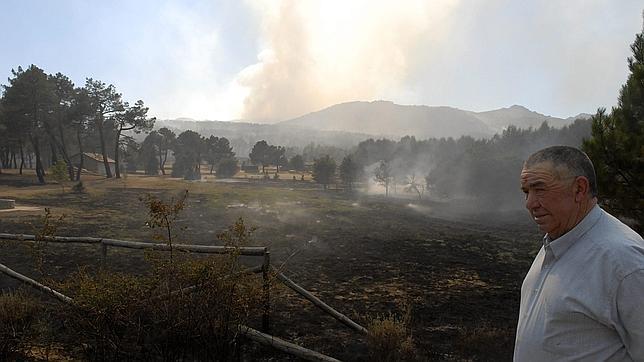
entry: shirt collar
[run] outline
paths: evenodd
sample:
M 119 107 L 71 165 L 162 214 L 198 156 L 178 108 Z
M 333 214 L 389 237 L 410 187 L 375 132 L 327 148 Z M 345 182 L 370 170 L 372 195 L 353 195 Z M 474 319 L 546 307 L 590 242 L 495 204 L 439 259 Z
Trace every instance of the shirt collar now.
M 545 235 L 543 242 L 545 247 L 550 249 L 556 259 L 560 258 L 569 248 L 589 230 L 593 227 L 602 215 L 602 209 L 596 204 L 587 215 L 572 229 L 555 240 L 550 240 L 548 234 Z

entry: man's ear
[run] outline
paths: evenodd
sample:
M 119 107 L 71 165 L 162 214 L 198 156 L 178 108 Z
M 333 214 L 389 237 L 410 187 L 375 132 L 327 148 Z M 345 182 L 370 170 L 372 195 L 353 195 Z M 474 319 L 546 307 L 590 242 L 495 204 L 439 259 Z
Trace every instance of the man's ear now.
M 577 176 L 575 179 L 573 187 L 574 187 L 575 197 L 575 202 L 580 202 L 587 198 L 590 190 L 590 187 L 588 178 L 584 176 Z

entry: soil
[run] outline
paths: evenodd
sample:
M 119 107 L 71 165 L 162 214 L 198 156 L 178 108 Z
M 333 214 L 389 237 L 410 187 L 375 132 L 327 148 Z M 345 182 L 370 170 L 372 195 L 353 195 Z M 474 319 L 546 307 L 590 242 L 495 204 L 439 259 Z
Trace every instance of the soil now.
M 257 228 L 253 244 L 269 246 L 272 256 L 272 263 L 297 283 L 365 327 L 374 318 L 390 314 L 401 315 L 408 304 L 412 309 L 410 327 L 419 360 L 511 361 L 521 282 L 539 246 L 540 235 L 524 212 L 514 211 L 478 213 L 468 209 L 467 204 L 432 200 L 417 201 L 408 195 L 388 198 L 322 189 L 309 181 L 252 181 L 241 183 L 192 182 L 156 177 L 129 176 L 127 180 L 108 180 L 88 177 L 84 182 L 87 192 L 79 194 L 63 192 L 58 185 L 33 185 L 33 177 L 2 173 L 0 177 L 0 198 L 13 198 L 22 210 L 0 214 L 0 232 L 35 234 L 42 228 L 43 208 L 50 209 L 54 217 L 65 216 L 56 229 L 56 235 L 105 237 L 150 242 L 155 234 L 145 224 L 147 212 L 139 196 L 153 194 L 168 200 L 185 189 L 189 190 L 186 206 L 176 225 L 182 243 L 217 244 L 216 235 L 240 217 Z M 327 315 L 286 288 L 276 285 L 272 294 L 272 334 L 342 360 L 369 361 L 366 338 Z M 53 277 L 62 278 L 83 265 L 98 266 L 100 254 L 97 246 L 52 244 L 47 247 L 46 269 Z M 23 243 L 5 242 L 0 244 L 0 263 L 31 276 L 36 276 L 29 247 Z M 137 273 L 144 272 L 143 252 L 111 248 L 108 254 L 109 268 Z M 252 359 L 283 360 L 291 357 L 257 347 Z M 0 275 L 0 290 L 17 288 L 17 282 Z

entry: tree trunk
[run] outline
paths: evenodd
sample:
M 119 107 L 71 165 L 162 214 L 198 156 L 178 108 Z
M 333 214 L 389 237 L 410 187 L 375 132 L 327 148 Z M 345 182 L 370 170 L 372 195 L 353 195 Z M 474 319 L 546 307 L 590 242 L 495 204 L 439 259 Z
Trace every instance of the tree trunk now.
M 81 171 L 84 165 L 84 157 L 82 144 L 80 127 L 78 128 L 77 129 L 77 140 L 79 148 L 79 157 L 80 159 L 78 168 L 76 176 L 76 181 L 80 181 Z
M 24 153 L 22 140 L 20 140 L 19 143 L 19 148 L 21 161 L 19 169 L 19 174 L 22 175 L 23 173 L 23 168 L 25 164 Z
M 112 173 L 110 168 L 106 151 L 104 134 L 103 133 L 103 127 L 102 120 L 100 120 L 97 125 L 98 125 L 99 136 L 100 138 L 101 150 L 103 158 L 103 161 L 107 178 L 112 178 Z
M 67 151 L 66 143 L 64 135 L 63 127 L 62 126 L 62 122 L 58 122 L 58 129 L 60 140 L 59 148 L 60 148 L 63 158 L 67 164 L 68 169 L 68 173 L 70 181 L 74 181 L 74 173 L 72 161 Z
M 31 138 L 32 146 L 33 146 L 36 158 L 36 173 L 38 180 L 39 184 L 45 184 L 45 180 L 44 176 L 45 176 L 40 154 L 39 141 L 37 136 L 32 136 Z
M 164 163 L 163 159 L 163 155 L 160 145 L 158 151 L 159 164 L 159 168 L 163 176 L 164 174 L 165 176 Z M 167 152 L 166 150 L 166 154 L 167 156 Z
M 161 169 L 163 175 L 165 175 L 165 163 L 167 162 L 168 150 L 167 148 L 164 152 L 164 157 Z
M 116 135 L 115 150 L 115 154 L 114 152 L 115 158 L 115 176 L 117 179 L 122 177 L 120 175 L 119 153 L 119 145 L 120 137 L 122 129 L 120 128 L 119 128 Z
M 55 143 L 51 137 L 50 138 L 50 142 L 49 142 L 51 150 L 51 153 L 50 166 L 52 166 L 57 163 L 58 160 L 57 155 L 55 144 Z
M 30 153 L 28 153 L 29 167 L 31 169 L 33 169 L 33 155 L 30 151 Z

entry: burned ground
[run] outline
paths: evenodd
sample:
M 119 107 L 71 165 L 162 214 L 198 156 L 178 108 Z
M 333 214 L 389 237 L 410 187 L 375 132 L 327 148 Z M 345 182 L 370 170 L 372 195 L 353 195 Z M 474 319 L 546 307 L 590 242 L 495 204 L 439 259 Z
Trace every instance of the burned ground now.
M 86 180 L 87 193 L 65 193 L 56 185 L 34 186 L 29 178 L 3 173 L 0 177 L 0 198 L 14 198 L 19 205 L 49 208 L 54 215 L 66 214 L 57 231 L 57 235 L 106 237 L 142 241 L 152 240 L 153 233 L 145 224 L 147 210 L 138 197 L 149 192 L 167 200 L 189 189 L 187 202 L 176 229 L 182 243 L 216 244 L 216 234 L 241 217 L 250 225 L 257 227 L 253 244 L 270 246 L 273 264 L 294 280 L 329 304 L 364 325 L 369 318 L 391 312 L 400 313 L 406 303 L 412 306 L 412 333 L 421 358 L 432 360 L 511 360 L 521 281 L 539 245 L 539 234 L 523 213 L 490 213 L 476 215 L 446 203 L 402 200 L 322 190 L 309 182 L 294 181 L 237 183 L 191 182 L 154 177 L 131 177 L 126 180 Z M 272 334 L 344 360 L 366 360 L 365 339 L 277 284 L 273 293 Z M 55 277 L 63 277 L 82 265 L 97 266 L 100 253 L 95 246 L 65 246 L 47 245 L 46 269 Z M 0 232 L 33 234 L 38 231 L 43 211 L 0 212 Z M 22 244 L 6 242 L 0 246 L 0 262 L 21 272 L 33 275 L 30 249 Z M 144 253 L 111 248 L 108 257 L 109 267 L 119 271 L 145 272 Z M 16 287 L 16 283 L 3 276 L 0 280 L 0 288 Z M 286 357 L 263 350 L 257 350 L 279 360 Z

